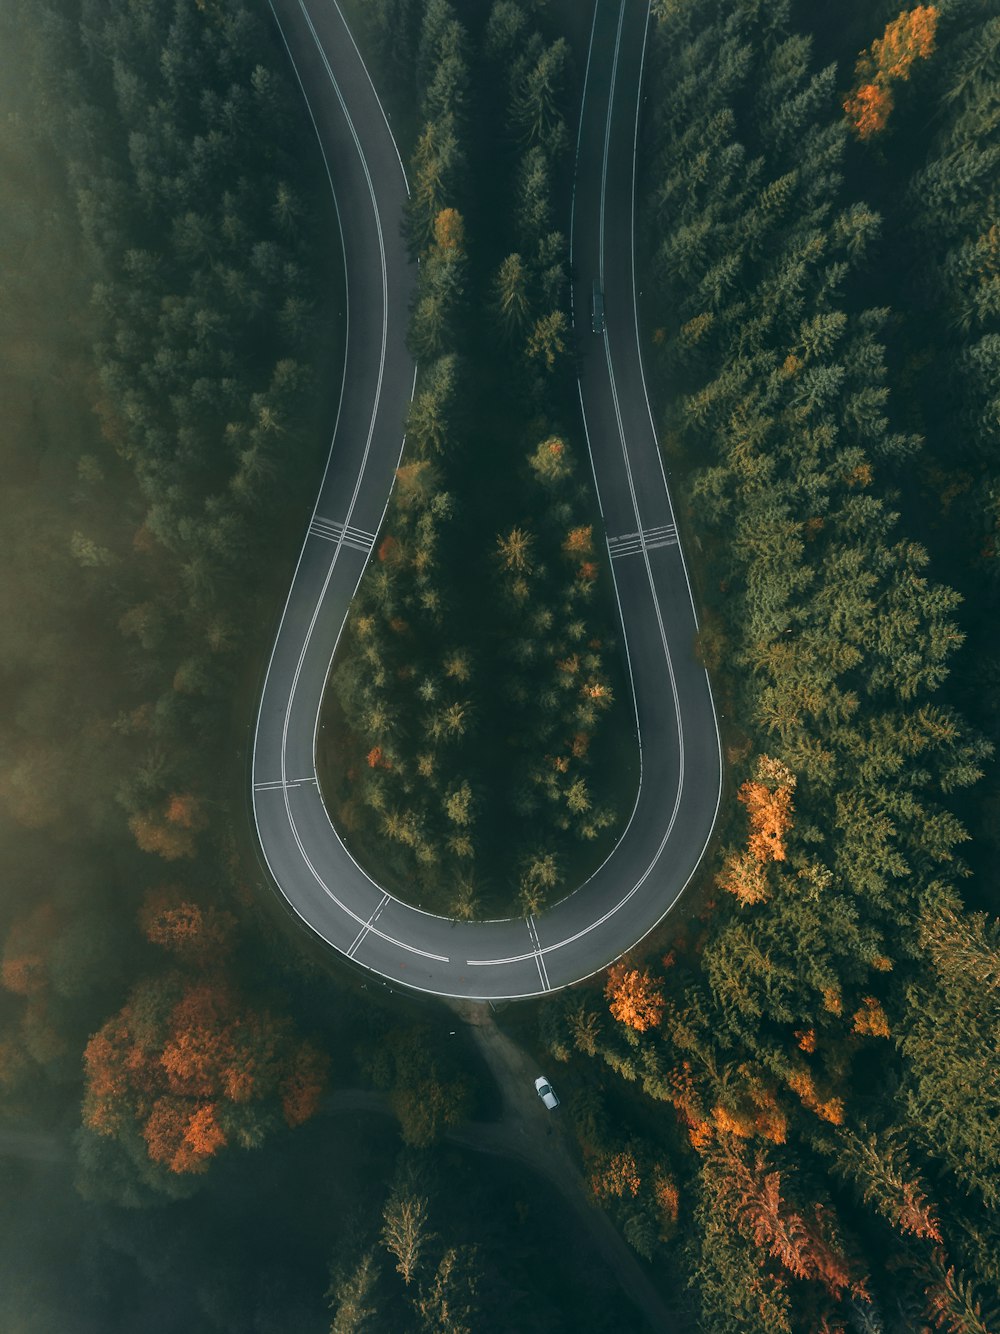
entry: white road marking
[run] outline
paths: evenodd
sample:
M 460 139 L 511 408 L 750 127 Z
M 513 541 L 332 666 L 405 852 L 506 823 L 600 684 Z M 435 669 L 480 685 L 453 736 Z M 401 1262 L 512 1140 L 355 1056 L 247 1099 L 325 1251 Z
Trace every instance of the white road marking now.
M 533 956 L 539 971 L 539 975 L 544 987 L 548 982 L 547 971 L 543 972 L 545 968 L 544 954 L 553 950 L 569 944 L 597 928 L 628 902 L 644 883 L 655 867 L 672 832 L 678 813 L 678 807 L 676 803 L 674 810 L 668 823 L 668 827 L 652 861 L 635 886 L 627 892 L 620 902 L 612 906 L 598 919 L 590 923 L 581 930 L 563 940 L 547 946 L 543 949 L 540 945 L 534 923 L 529 923 L 529 934 L 532 934 L 533 943 L 537 945 L 537 950 L 533 948 L 530 954 L 513 956 L 507 959 L 478 960 L 466 961 L 471 964 L 494 965 L 519 962 Z M 285 793 L 285 804 L 293 834 L 304 862 L 326 895 L 352 919 L 361 925 L 360 937 L 362 940 L 369 931 L 389 943 L 397 946 L 404 950 L 417 954 L 429 959 L 446 963 L 450 962 L 447 957 L 436 955 L 409 945 L 405 942 L 394 940 L 376 928 L 377 915 L 381 912 L 384 903 L 390 901 L 391 896 L 379 886 L 375 886 L 383 896 L 383 905 L 376 909 L 376 914 L 366 922 L 362 924 L 361 917 L 347 905 L 341 902 L 324 882 L 311 862 L 303 845 L 297 828 L 291 814 L 291 808 L 288 801 L 288 783 L 279 784 L 279 791 L 283 786 Z M 305 7 L 304 0 L 300 0 L 300 8 L 311 30 L 335 90 L 340 101 L 361 157 L 363 167 L 368 178 L 369 185 L 371 189 L 371 178 L 368 172 L 368 166 L 358 140 L 358 136 L 347 112 L 346 105 L 334 78 L 328 61 L 320 46 L 314 29 Z M 637 351 L 639 347 L 637 303 L 635 297 L 635 267 L 634 258 L 635 242 L 634 229 L 635 207 L 635 162 L 637 146 L 638 124 L 640 105 L 640 100 L 637 94 L 636 103 L 635 132 L 633 144 L 633 175 L 632 198 L 632 221 L 633 285 L 633 309 Z M 624 3 L 619 18 L 618 40 L 615 45 L 614 64 L 612 74 L 611 100 L 609 101 L 608 120 L 608 126 L 606 130 L 605 147 L 605 170 L 604 179 L 606 182 L 607 166 L 608 142 L 610 137 L 611 105 L 613 101 L 615 81 L 616 80 L 621 36 L 622 22 L 624 11 Z M 586 92 L 593 48 L 597 16 L 597 5 L 595 2 L 594 17 L 591 32 L 591 42 L 588 51 L 587 71 L 584 82 L 583 106 L 586 102 Z M 607 337 L 605 337 L 605 344 L 609 365 L 609 370 L 611 374 L 612 390 L 615 400 L 615 409 L 621 423 L 620 409 L 617 399 L 617 389 L 614 379 L 614 374 L 610 359 L 610 350 L 607 343 Z M 444 992 L 437 988 L 429 988 L 421 985 L 418 980 L 407 980 L 407 985 L 414 989 L 424 991 L 429 990 L 436 994 L 467 994 L 456 992 Z M 289 699 L 289 711 L 285 717 L 285 728 L 282 735 L 282 745 L 281 752 L 282 768 L 284 768 L 285 756 L 285 745 L 287 741 L 287 735 L 290 711 L 291 699 Z M 602 242 L 601 247 L 602 271 L 603 275 L 603 245 L 604 223 L 604 207 L 606 188 L 602 183 L 601 210 L 601 232 Z M 383 358 L 384 360 L 385 336 L 385 322 L 387 313 L 386 306 L 386 294 L 384 282 L 385 272 L 383 267 Z M 644 32 L 642 58 L 643 68 L 645 63 L 646 47 L 648 36 L 649 15 L 647 11 L 646 20 L 646 27 Z M 382 244 L 381 227 L 381 219 L 378 212 L 378 205 L 374 198 L 374 190 L 372 190 L 373 203 L 375 207 L 376 223 L 379 230 L 380 245 Z M 321 938 L 326 939 L 329 944 L 335 943 L 327 938 L 315 923 L 307 919 L 303 919 Z M 272 650 L 268 674 L 270 674 L 270 667 L 273 662 L 280 640 L 280 631 Z M 647 410 L 649 414 L 651 428 L 655 437 L 655 425 L 652 418 L 652 413 L 648 398 L 648 393 L 646 393 Z M 581 109 L 581 118 L 577 142 L 578 158 L 582 132 L 583 113 Z M 657 456 L 666 489 L 666 478 L 662 460 L 657 449 Z M 510 993 L 505 993 L 513 998 L 540 993 L 526 992 Z M 357 497 L 361 478 L 359 474 L 358 484 L 355 488 L 354 495 L 348 515 L 349 519 L 353 506 L 353 500 Z M 644 393 L 646 389 L 644 373 L 640 350 L 639 354 L 640 368 L 642 375 Z M 295 579 L 289 591 L 289 595 L 286 605 L 286 613 L 294 591 Z M 717 740 L 720 744 L 720 790 L 719 794 L 721 797 L 721 742 L 718 736 L 718 729 L 716 725 Z M 573 208 L 575 213 L 576 172 L 574 172 L 573 201 Z M 294 695 L 298 680 L 299 673 L 298 669 L 295 674 L 295 678 L 292 689 L 292 695 Z M 311 635 L 315 618 L 314 614 L 313 624 L 311 624 L 307 633 L 307 644 Z M 419 912 L 423 916 L 434 915 L 425 913 L 421 910 L 407 908 L 407 911 Z M 319 601 L 322 602 L 329 580 L 329 575 Z M 353 39 L 345 20 L 344 23 L 345 28 L 352 43 Z M 379 389 L 376 393 L 376 407 L 381 387 L 381 372 L 380 374 Z M 640 757 L 640 769 L 642 764 L 642 750 L 640 737 L 639 753 Z M 662 915 L 660 921 L 676 899 L 676 895 Z M 323 493 L 322 486 L 317 499 L 317 508 Z M 271 784 L 262 784 L 261 789 L 266 790 L 270 789 Z M 629 826 L 631 826 L 635 813 L 635 807 L 629 820 Z M 327 174 L 332 188 L 333 183 L 330 177 L 329 168 L 327 163 Z M 608 862 L 614 850 L 602 864 L 602 867 Z M 706 838 L 705 847 L 711 835 L 711 828 Z M 393 900 L 402 908 L 407 907 L 397 900 Z M 676 698 L 676 683 L 672 680 L 672 684 Z M 303 94 L 308 106 L 308 98 L 303 87 Z M 628 645 L 626 640 L 624 646 L 628 658 Z M 337 561 L 335 553 L 330 572 L 332 575 L 332 565 Z M 334 7 L 340 12 L 339 5 L 334 1 Z M 344 378 L 346 381 L 346 368 L 347 364 L 345 355 L 345 367 Z M 267 854 L 262 842 L 262 847 L 266 860 Z M 483 995 L 482 997 L 473 997 L 473 999 L 488 999 Z M 304 548 L 299 561 L 300 566 L 304 553 Z M 326 164 L 326 154 L 323 150 L 324 163 Z M 582 386 L 580 386 L 581 402 L 582 408 Z M 361 476 L 364 472 L 364 461 L 361 470 Z M 629 661 L 629 671 L 631 677 L 631 662 Z M 256 735 L 255 737 L 255 762 L 256 760 Z M 670 502 L 668 491 L 667 496 L 668 506 Z M 694 610 L 695 619 L 697 624 L 697 614 Z M 337 204 L 335 192 L 334 193 L 335 206 Z M 349 314 L 348 315 L 348 330 L 350 325 Z M 588 451 L 590 451 L 590 443 L 588 438 Z M 326 473 L 324 473 L 324 487 L 326 480 Z M 301 670 L 302 660 L 300 659 L 299 668 Z M 593 457 L 591 451 L 591 461 L 593 467 Z M 621 839 L 616 841 L 616 849 Z M 688 579 L 689 594 L 690 596 L 690 583 Z M 615 590 L 617 599 L 618 593 L 617 586 Z M 573 229 L 571 227 L 571 246 Z M 384 247 L 383 249 L 383 265 L 384 267 Z M 346 253 L 345 255 L 345 273 L 346 271 Z M 367 447 L 364 458 L 367 459 Z M 685 577 L 687 577 L 687 571 L 685 565 Z M 662 617 L 660 620 L 662 634 Z M 290 904 L 296 911 L 294 903 Z M 296 574 L 297 576 L 299 567 L 297 565 Z M 310 115 L 312 115 L 312 109 L 310 105 Z M 342 383 L 342 399 L 343 397 L 343 381 Z M 598 491 L 598 499 L 600 504 L 600 496 Z M 681 744 L 683 747 L 683 740 L 681 735 Z M 321 151 L 324 148 L 321 141 Z M 626 465 L 629 463 L 626 455 Z M 328 458 L 327 471 L 329 467 L 329 459 Z M 669 650 L 668 652 L 668 667 L 669 665 Z M 260 722 L 258 718 L 258 733 Z M 648 559 L 646 568 L 649 569 Z M 339 207 L 338 209 L 338 223 L 339 221 Z M 336 438 L 336 429 L 333 437 Z M 444 922 L 449 919 L 440 919 Z M 342 21 L 344 16 L 340 13 Z M 339 408 L 338 410 L 338 423 L 339 421 Z M 657 604 L 657 611 L 659 614 L 659 608 Z M 682 759 L 682 772 L 683 770 L 683 757 Z M 641 70 L 640 72 L 640 84 L 641 82 Z M 691 600 L 693 609 L 693 597 Z M 601 971 L 600 968 L 593 971 Z M 352 949 L 357 947 L 353 944 Z M 683 563 L 683 552 L 681 558 Z M 586 421 L 584 423 L 586 431 Z M 316 516 L 314 508 L 314 518 Z M 673 674 L 671 669 L 671 679 Z M 678 800 L 680 795 L 678 790 Z M 718 800 L 716 808 L 718 810 Z M 647 934 L 644 929 L 643 934 Z M 691 874 L 693 877 L 694 869 Z M 292 63 L 294 68 L 294 59 Z M 299 79 L 301 88 L 301 79 Z M 315 117 L 313 119 L 315 126 Z M 383 110 L 383 118 L 385 114 Z M 386 117 L 387 127 L 388 122 Z M 393 138 L 394 148 L 395 143 Z
M 610 555 L 612 559 L 641 553 L 647 551 L 678 544 L 678 536 L 674 524 L 669 524 L 608 538 L 607 543 Z
M 365 937 L 371 929 L 389 900 L 390 895 L 384 892 L 382 898 L 369 918 L 358 933 L 347 953 L 347 957 L 353 959 L 356 951 Z
M 305 785 L 318 784 L 315 775 L 298 779 L 261 781 L 253 784 L 255 791 L 268 791 L 273 790 L 278 791 L 288 788 L 294 788 Z
M 312 520 L 309 531 L 314 535 L 337 544 L 343 544 L 368 554 L 374 544 L 376 535 L 353 525 L 327 519 L 317 515 Z
M 384 238 L 378 206 L 370 174 L 357 132 L 327 58 L 303 1 L 299 0 L 299 5 L 339 101 L 359 155 L 371 195 L 379 241 L 382 271 L 382 340 L 379 371 L 371 420 L 361 465 L 348 510 L 348 519 L 353 511 L 360 489 L 369 454 L 381 391 L 384 368 L 388 318 L 386 268 Z M 288 728 L 292 705 L 304 657 L 337 560 L 335 552 L 311 620 L 295 674 L 287 705 L 281 742 L 281 763 L 284 770 L 286 757 Z M 286 784 L 283 789 L 285 798 L 286 817 L 303 861 L 313 877 L 326 895 L 343 911 L 356 922 L 360 923 L 362 919 L 328 887 L 317 871 L 306 851 L 288 801 L 288 792 Z M 337 420 L 324 474 L 313 513 L 314 519 L 326 484 L 333 448 L 339 426 L 345 386 L 348 361 L 346 349 L 350 339 L 350 314 L 349 281 L 345 252 L 345 289 L 347 293 L 347 322 L 344 369 Z M 340 210 L 326 154 L 313 111 L 276 11 L 271 4 L 273 13 L 315 128 L 323 157 L 340 226 Z M 436 962 L 449 963 L 449 956 L 442 956 L 396 940 L 373 928 L 374 934 L 407 952 L 412 953 Z M 305 548 L 302 548 L 282 616 L 282 627 L 293 595 Z M 268 679 L 281 638 L 281 626 L 272 649 L 262 699 L 266 697 Z M 316 924 L 303 918 L 307 925 L 334 948 L 341 948 L 326 937 Z M 255 821 L 262 850 L 269 867 L 274 875 L 263 839 L 260 835 L 260 828 L 255 809 Z M 258 734 L 263 713 L 263 707 L 258 715 L 258 726 L 254 741 L 255 763 Z M 350 37 L 350 33 L 341 12 L 341 18 Z M 344 230 L 340 228 L 342 239 Z M 275 875 L 276 883 L 281 883 Z
M 534 920 L 532 915 L 528 914 L 526 920 L 530 937 L 532 941 L 535 960 L 543 987 L 546 991 L 551 990 L 543 955 Z

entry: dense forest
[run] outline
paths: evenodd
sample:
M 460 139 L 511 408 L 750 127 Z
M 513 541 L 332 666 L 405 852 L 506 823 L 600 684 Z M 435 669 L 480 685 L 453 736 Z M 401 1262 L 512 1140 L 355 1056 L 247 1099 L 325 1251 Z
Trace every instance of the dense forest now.
M 468 1333 L 631 1329 L 621 1295 L 559 1198 L 516 1164 L 470 1154 L 457 1132 L 493 1112 L 499 1095 L 451 1012 L 365 986 L 297 932 L 268 893 L 246 824 L 245 735 L 335 410 L 340 263 L 313 134 L 267 12 L 245 0 L 5 2 L 0 37 L 17 73 L 0 88 L 4 271 L 0 279 L 0 376 L 6 409 L 0 813 L 8 885 L 0 906 L 0 1325 L 17 1331 Z M 678 1309 L 676 1326 L 713 1334 L 996 1334 L 1000 1327 L 1000 933 L 996 920 L 1000 442 L 1000 2 L 952 0 L 900 8 L 899 0 L 653 0 L 639 186 L 644 353 L 702 615 L 700 645 L 723 714 L 728 783 L 717 839 L 689 899 L 650 942 L 594 982 L 499 1018 L 547 1066 L 589 1190 Z M 410 147 L 407 237 L 421 265 L 409 336 L 420 366 L 403 467 L 327 693 L 326 798 L 354 846 L 379 842 L 379 871 L 453 915 L 540 903 L 569 885 L 630 803 L 628 716 L 575 401 L 567 307 L 568 156 L 587 34 L 574 0 L 364 0 L 351 13 Z M 501 847 L 497 829 L 516 818 L 517 846 Z
M 340 257 L 326 243 L 337 232 L 311 128 L 276 32 L 251 4 L 8 4 L 0 8 L 0 34 L 13 71 L 1 92 L 0 155 L 9 204 L 0 223 L 5 263 L 0 295 L 5 481 L 0 516 L 5 541 L 1 819 L 5 859 L 0 1006 L 0 1325 L 11 1330 L 233 1332 L 347 1328 L 343 1275 L 365 1246 L 367 1295 L 392 1308 L 395 1329 L 439 1330 L 449 1305 L 466 1313 L 496 1305 L 499 1283 L 518 1329 L 554 1328 L 565 1288 L 611 1329 L 614 1284 L 562 1209 L 541 1211 L 528 1174 L 440 1142 L 452 1125 L 491 1110 L 491 1087 L 466 1046 L 429 1007 L 386 1002 L 331 971 L 269 899 L 246 821 L 246 738 L 272 632 L 306 521 L 336 403 L 327 367 L 339 358 Z M 397 1277 L 391 1218 L 397 1200 L 417 1200 L 428 1221 L 405 1277 Z M 369 1088 L 378 1114 L 348 1115 L 333 1088 Z M 390 1198 L 383 1186 L 402 1145 L 420 1161 Z
M 531 11 L 510 3 L 460 10 L 446 0 L 434 0 L 404 23 L 396 6 L 375 6 L 365 13 L 376 51 L 399 71 L 410 70 L 417 121 L 406 232 L 420 268 L 408 339 L 420 366 L 403 459 L 374 559 L 356 597 L 334 670 L 327 712 L 326 797 L 355 854 L 385 883 L 425 907 L 458 917 L 537 910 L 552 896 L 568 890 L 607 854 L 616 823 L 631 809 L 636 780 L 623 675 L 577 403 L 569 334 L 566 210 L 571 109 L 578 94 L 567 40 L 542 31 Z
M 720 693 L 733 794 L 699 917 L 667 933 L 658 951 L 611 970 L 604 992 L 560 998 L 539 1016 L 554 1055 L 601 1059 L 611 1071 L 580 1087 L 577 1130 L 600 1187 L 638 1248 L 686 1271 L 701 1326 L 712 1331 L 989 1330 L 1000 1317 L 997 1108 L 998 934 L 994 911 L 997 890 L 987 861 L 972 881 L 968 824 L 989 824 L 974 794 L 995 742 L 995 632 L 989 615 L 996 407 L 997 5 L 963 2 L 851 15 L 850 33 L 865 49 L 843 48 L 842 6 L 824 17 L 805 4 L 665 0 L 655 5 L 642 215 L 651 297 L 649 359 L 659 385 L 664 442 L 699 542 L 694 558 L 706 612 L 701 646 Z M 666 1153 L 679 1186 L 682 1241 L 662 1230 L 657 1155 Z M 649 1100 L 673 1105 L 676 1128 L 639 1111 Z M 623 1104 L 648 1133 L 621 1132 Z M 962 646 L 967 624 L 978 647 L 974 662 Z M 942 580 L 947 569 L 971 602 Z

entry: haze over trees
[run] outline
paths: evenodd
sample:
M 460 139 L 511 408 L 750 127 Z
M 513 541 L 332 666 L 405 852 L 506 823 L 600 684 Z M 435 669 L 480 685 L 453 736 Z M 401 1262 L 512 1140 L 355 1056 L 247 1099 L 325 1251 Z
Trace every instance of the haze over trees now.
M 10 69 L 1 95 L 0 152 L 5 184 L 0 330 L 5 407 L 4 546 L 0 816 L 8 876 L 0 914 L 0 1126 L 5 1208 L 0 1324 L 27 1331 L 183 1328 L 193 1332 L 329 1328 L 324 1292 L 331 1254 L 350 1251 L 353 1210 L 365 1208 L 400 1144 L 392 1124 L 317 1123 L 326 1078 L 376 1082 L 424 1159 L 481 1095 L 461 1042 L 418 1021 L 396 1024 L 377 998 L 342 989 L 276 920 L 244 839 L 242 749 L 270 621 L 293 563 L 332 416 L 322 368 L 337 359 L 337 257 L 324 247 L 334 228 L 310 129 L 280 46 L 257 9 L 227 4 L 24 6 L 12 0 L 0 18 Z M 466 1259 L 480 1242 L 491 1254 L 472 1274 L 495 1309 L 507 1275 L 517 1274 L 521 1328 L 553 1327 L 558 1310 L 539 1283 L 581 1290 L 580 1310 L 613 1327 L 600 1272 L 558 1254 L 518 1175 L 450 1151 L 446 1181 L 464 1180 L 454 1199 L 436 1185 L 431 1208 L 454 1225 L 445 1246 L 430 1241 L 411 1293 L 414 1329 L 442 1328 L 474 1307 Z M 437 230 L 443 252 L 460 243 L 460 221 L 446 214 Z M 487 1199 L 488 1225 L 461 1210 Z
M 268 618 L 281 600 L 327 434 L 321 366 L 335 358 L 335 262 L 316 240 L 332 232 L 296 91 L 260 12 L 238 3 L 24 5 L 9 0 L 0 35 L 34 88 L 3 92 L 2 382 L 9 413 L 5 458 L 0 826 L 10 866 L 0 913 L 0 1130 L 54 1162 L 6 1159 L 1 1321 L 19 1329 L 242 1331 L 622 1328 L 622 1307 L 538 1183 L 459 1151 L 447 1136 L 484 1098 L 467 1050 L 429 1007 L 412 1014 L 339 980 L 279 929 L 241 847 L 241 746 Z M 650 322 L 646 351 L 703 613 L 701 643 L 725 718 L 729 791 L 692 920 L 672 919 L 651 948 L 537 1011 L 590 1191 L 663 1287 L 686 1291 L 692 1320 L 710 1334 L 989 1332 L 1000 1327 L 996 825 L 998 526 L 997 4 L 959 0 L 920 6 L 655 0 L 640 196 Z M 512 884 L 527 909 L 558 893 L 618 794 L 600 781 L 620 699 L 567 368 L 565 225 L 574 72 L 556 5 L 365 0 L 375 53 L 420 100 L 409 236 L 424 262 L 411 333 L 422 367 L 393 505 L 349 630 L 353 647 L 334 681 L 354 772 L 334 793 L 345 829 L 387 839 L 409 884 L 451 879 L 447 911 L 468 915 Z M 321 1118 L 325 1074 L 384 1093 L 406 1147 L 387 1118 Z M 487 793 L 523 833 L 500 877 Z M 57 1157 L 71 1136 L 78 1197 Z M 500 784 L 492 760 L 512 740 Z

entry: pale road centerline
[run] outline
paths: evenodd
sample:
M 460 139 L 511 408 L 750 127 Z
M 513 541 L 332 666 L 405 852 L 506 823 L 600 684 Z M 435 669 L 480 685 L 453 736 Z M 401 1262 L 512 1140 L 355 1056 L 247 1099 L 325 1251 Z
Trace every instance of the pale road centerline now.
M 543 912 L 544 947 L 535 915 L 481 923 L 442 918 L 407 904 L 371 880 L 339 837 L 314 777 L 288 779 L 316 764 L 320 704 L 346 616 L 378 537 L 401 454 L 400 428 L 414 392 L 416 371 L 403 339 L 413 283 L 397 221 L 406 192 L 397 145 L 337 0 L 307 9 L 304 0 L 270 0 L 319 141 L 332 190 L 331 162 L 350 212 L 333 195 L 343 239 L 349 334 L 334 438 L 265 676 L 253 749 L 253 775 L 282 775 L 252 783 L 253 812 L 263 858 L 288 905 L 318 937 L 367 970 L 417 990 L 484 1000 L 544 994 L 595 973 L 641 939 L 667 913 L 695 872 L 710 839 L 721 792 L 721 751 L 707 676 L 691 653 L 697 621 L 682 555 L 650 565 L 650 552 L 679 544 L 673 513 L 646 395 L 647 427 L 635 421 L 646 388 L 638 339 L 629 348 L 621 329 L 637 325 L 634 262 L 634 183 L 641 81 L 649 23 L 648 4 L 595 0 L 580 116 L 571 211 L 572 265 L 611 284 L 600 367 L 583 321 L 574 327 L 582 362 L 578 384 L 587 448 L 602 516 L 616 514 L 615 534 L 606 540 L 635 717 L 640 779 L 634 805 L 609 854 L 581 887 Z M 584 275 L 571 293 L 574 316 L 592 279 Z M 621 533 L 622 504 L 631 498 L 635 530 Z M 674 592 L 682 569 L 687 596 L 679 607 Z M 362 555 L 363 561 L 337 559 L 345 547 Z M 328 562 L 312 538 L 334 545 Z M 646 575 L 621 558 L 640 555 Z M 281 791 L 279 803 L 256 794 Z M 672 809 L 659 806 L 673 789 Z

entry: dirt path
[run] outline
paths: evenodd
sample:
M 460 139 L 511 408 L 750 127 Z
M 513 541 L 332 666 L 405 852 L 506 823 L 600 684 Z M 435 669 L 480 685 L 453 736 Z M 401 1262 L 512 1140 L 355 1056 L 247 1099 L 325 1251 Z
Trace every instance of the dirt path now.
M 622 1289 L 644 1317 L 648 1329 L 658 1334 L 671 1334 L 684 1326 L 677 1316 L 672 1315 L 642 1269 L 640 1263 L 605 1213 L 595 1206 L 569 1147 L 559 1113 L 548 1113 L 534 1092 L 533 1083 L 538 1071 L 525 1052 L 499 1029 L 488 1006 L 456 1001 L 451 1007 L 468 1028 L 498 1085 L 502 1100 L 502 1120 L 491 1123 L 468 1123 L 447 1132 L 447 1139 L 468 1149 L 518 1161 L 549 1182 L 574 1211 L 598 1253 L 610 1267 Z M 59 1134 L 18 1130 L 0 1130 L 0 1155 L 37 1163 L 68 1163 L 73 1157 L 69 1141 Z M 323 1111 L 327 1116 L 355 1112 L 393 1116 L 386 1094 L 371 1090 L 353 1088 L 332 1092 L 323 1100 Z
M 622 1289 L 643 1314 L 650 1329 L 659 1334 L 670 1334 L 681 1327 L 677 1318 L 670 1313 L 634 1254 L 607 1216 L 594 1203 L 568 1145 L 559 1113 L 547 1112 L 534 1091 L 534 1079 L 540 1072 L 522 1049 L 499 1029 L 489 1005 L 455 1001 L 449 1005 L 468 1027 L 502 1094 L 503 1118 L 499 1124 L 468 1124 L 449 1133 L 449 1138 L 476 1150 L 519 1160 L 550 1182 L 576 1213 L 597 1250 L 615 1275 Z

